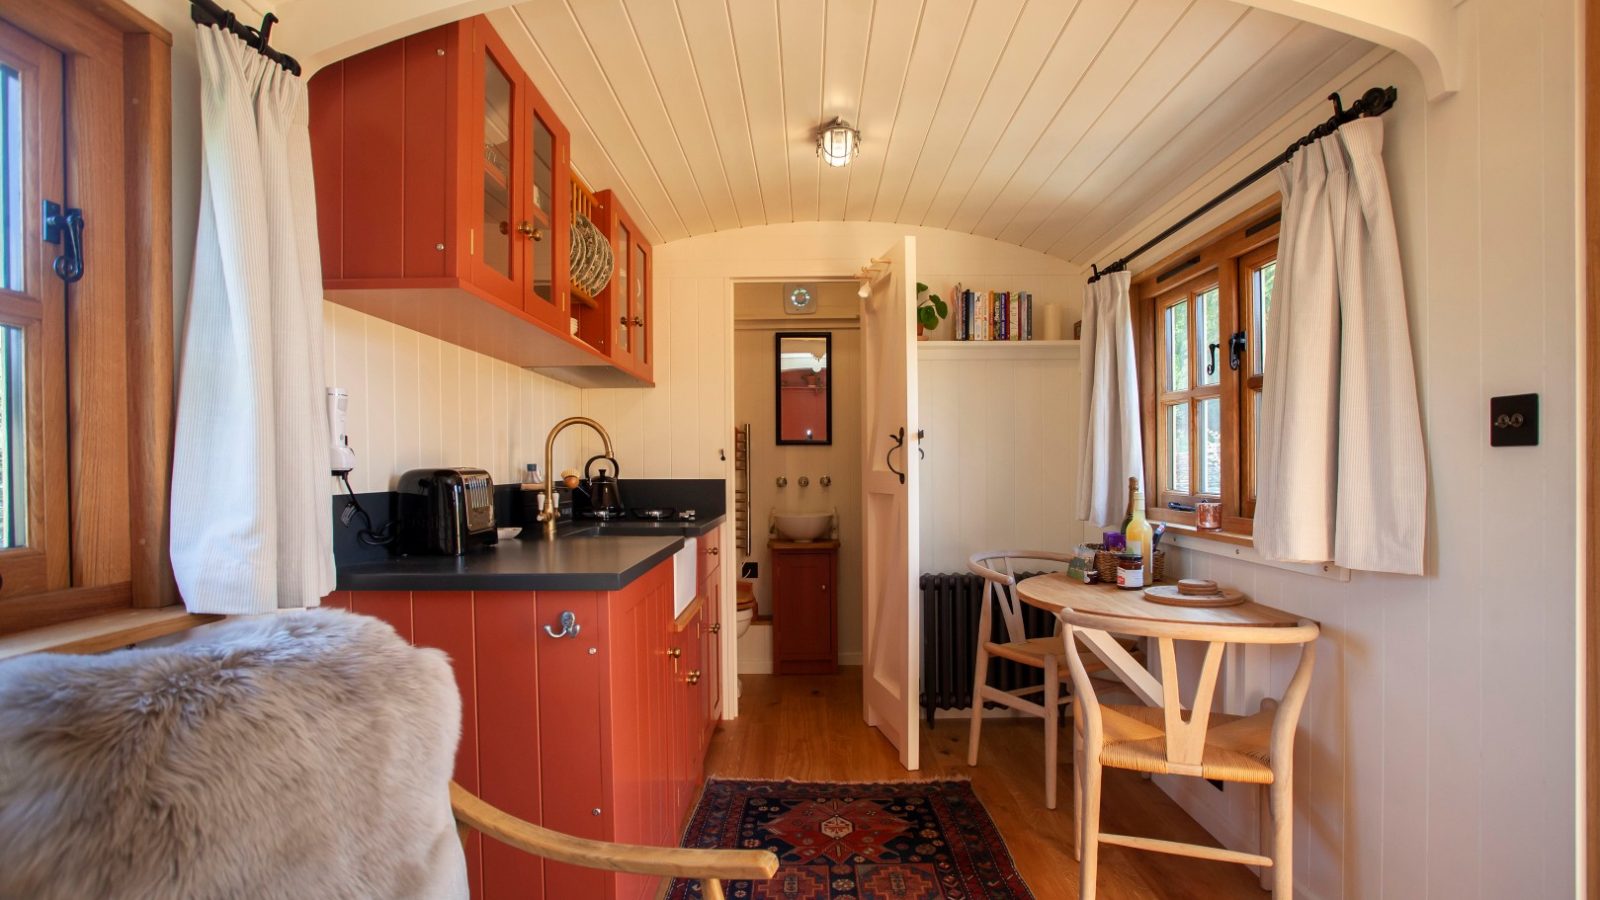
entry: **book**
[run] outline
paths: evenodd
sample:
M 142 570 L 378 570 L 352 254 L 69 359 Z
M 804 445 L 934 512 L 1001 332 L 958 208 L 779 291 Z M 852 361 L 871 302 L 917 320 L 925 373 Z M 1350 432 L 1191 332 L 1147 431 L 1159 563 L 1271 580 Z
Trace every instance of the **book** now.
M 1008 322 L 1009 326 L 1008 339 L 1016 342 L 1021 339 L 1020 314 L 1021 293 L 1013 293 L 1008 295 Z

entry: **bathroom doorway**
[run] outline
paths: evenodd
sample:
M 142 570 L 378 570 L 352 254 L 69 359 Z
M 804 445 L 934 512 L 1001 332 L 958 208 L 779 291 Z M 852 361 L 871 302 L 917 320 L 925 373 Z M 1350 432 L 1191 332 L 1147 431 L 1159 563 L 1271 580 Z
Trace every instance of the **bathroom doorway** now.
M 774 670 L 774 628 L 812 624 L 773 621 L 772 517 L 776 513 L 830 514 L 825 535 L 838 541 L 832 616 L 838 665 L 859 666 L 862 661 L 861 327 L 859 281 L 807 280 L 738 281 L 733 284 L 734 352 L 734 425 L 746 437 L 736 461 L 735 487 L 749 494 L 736 497 L 733 535 L 736 581 L 742 602 L 755 607 L 747 627 L 742 614 L 734 657 L 740 674 L 771 674 Z

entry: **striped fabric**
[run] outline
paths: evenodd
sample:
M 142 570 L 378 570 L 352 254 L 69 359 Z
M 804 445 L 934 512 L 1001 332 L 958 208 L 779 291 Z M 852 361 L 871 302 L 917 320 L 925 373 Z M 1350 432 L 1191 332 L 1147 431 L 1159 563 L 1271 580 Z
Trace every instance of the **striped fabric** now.
M 1128 478 L 1142 474 L 1143 458 L 1138 388 L 1129 294 L 1131 274 L 1125 271 L 1103 275 L 1086 288 L 1082 326 L 1080 432 L 1081 446 L 1077 512 L 1080 519 L 1100 526 L 1119 520 L 1126 507 Z
M 1254 535 L 1255 548 L 1267 559 L 1298 562 L 1332 562 L 1351 569 L 1422 575 L 1425 532 L 1426 472 L 1422 432 L 1397 239 L 1382 153 L 1382 122 L 1363 117 L 1299 153 L 1280 170 L 1284 204 L 1275 291 L 1267 335 Z
M 304 84 L 226 32 L 197 25 L 196 36 L 201 75 L 202 151 L 201 199 L 192 284 L 183 328 L 174 457 L 170 554 L 181 596 L 193 612 L 244 614 L 315 605 L 334 587 L 321 322 L 322 295 Z

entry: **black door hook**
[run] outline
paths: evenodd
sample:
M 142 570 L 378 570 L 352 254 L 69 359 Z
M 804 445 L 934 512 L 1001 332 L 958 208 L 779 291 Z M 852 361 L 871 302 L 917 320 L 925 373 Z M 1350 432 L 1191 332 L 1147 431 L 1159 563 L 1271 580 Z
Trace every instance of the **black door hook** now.
M 82 240 L 84 221 L 82 210 L 78 208 L 64 208 L 55 202 L 46 200 L 43 204 L 43 241 L 60 246 L 65 235 L 65 249 L 53 262 L 53 271 L 68 284 L 74 284 L 82 278 L 85 264 Z

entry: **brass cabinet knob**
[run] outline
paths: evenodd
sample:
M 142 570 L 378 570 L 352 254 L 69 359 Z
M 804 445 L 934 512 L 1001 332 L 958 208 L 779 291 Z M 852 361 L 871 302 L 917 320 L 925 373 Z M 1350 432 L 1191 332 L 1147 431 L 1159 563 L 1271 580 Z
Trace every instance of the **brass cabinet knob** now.
M 697 684 L 701 676 L 701 670 L 693 670 L 686 674 L 686 681 L 689 685 L 693 685 Z
M 719 634 L 721 629 L 721 622 L 717 623 L 712 623 L 709 627 L 711 633 L 715 634 Z
M 635 326 L 639 327 L 643 327 L 645 323 L 640 317 L 635 316 L 632 321 Z
M 711 555 L 716 556 L 720 555 L 720 548 L 716 547 L 711 547 L 713 548 L 709 548 L 707 552 Z
M 524 221 L 518 224 L 517 229 L 518 233 L 535 241 L 541 241 L 544 236 L 543 230 L 533 225 L 529 221 Z
M 626 316 L 622 316 L 619 321 L 621 325 L 625 327 L 629 325 L 631 320 Z
M 671 658 L 675 660 L 681 657 L 682 653 L 682 648 L 674 647 L 667 650 L 667 655 Z

